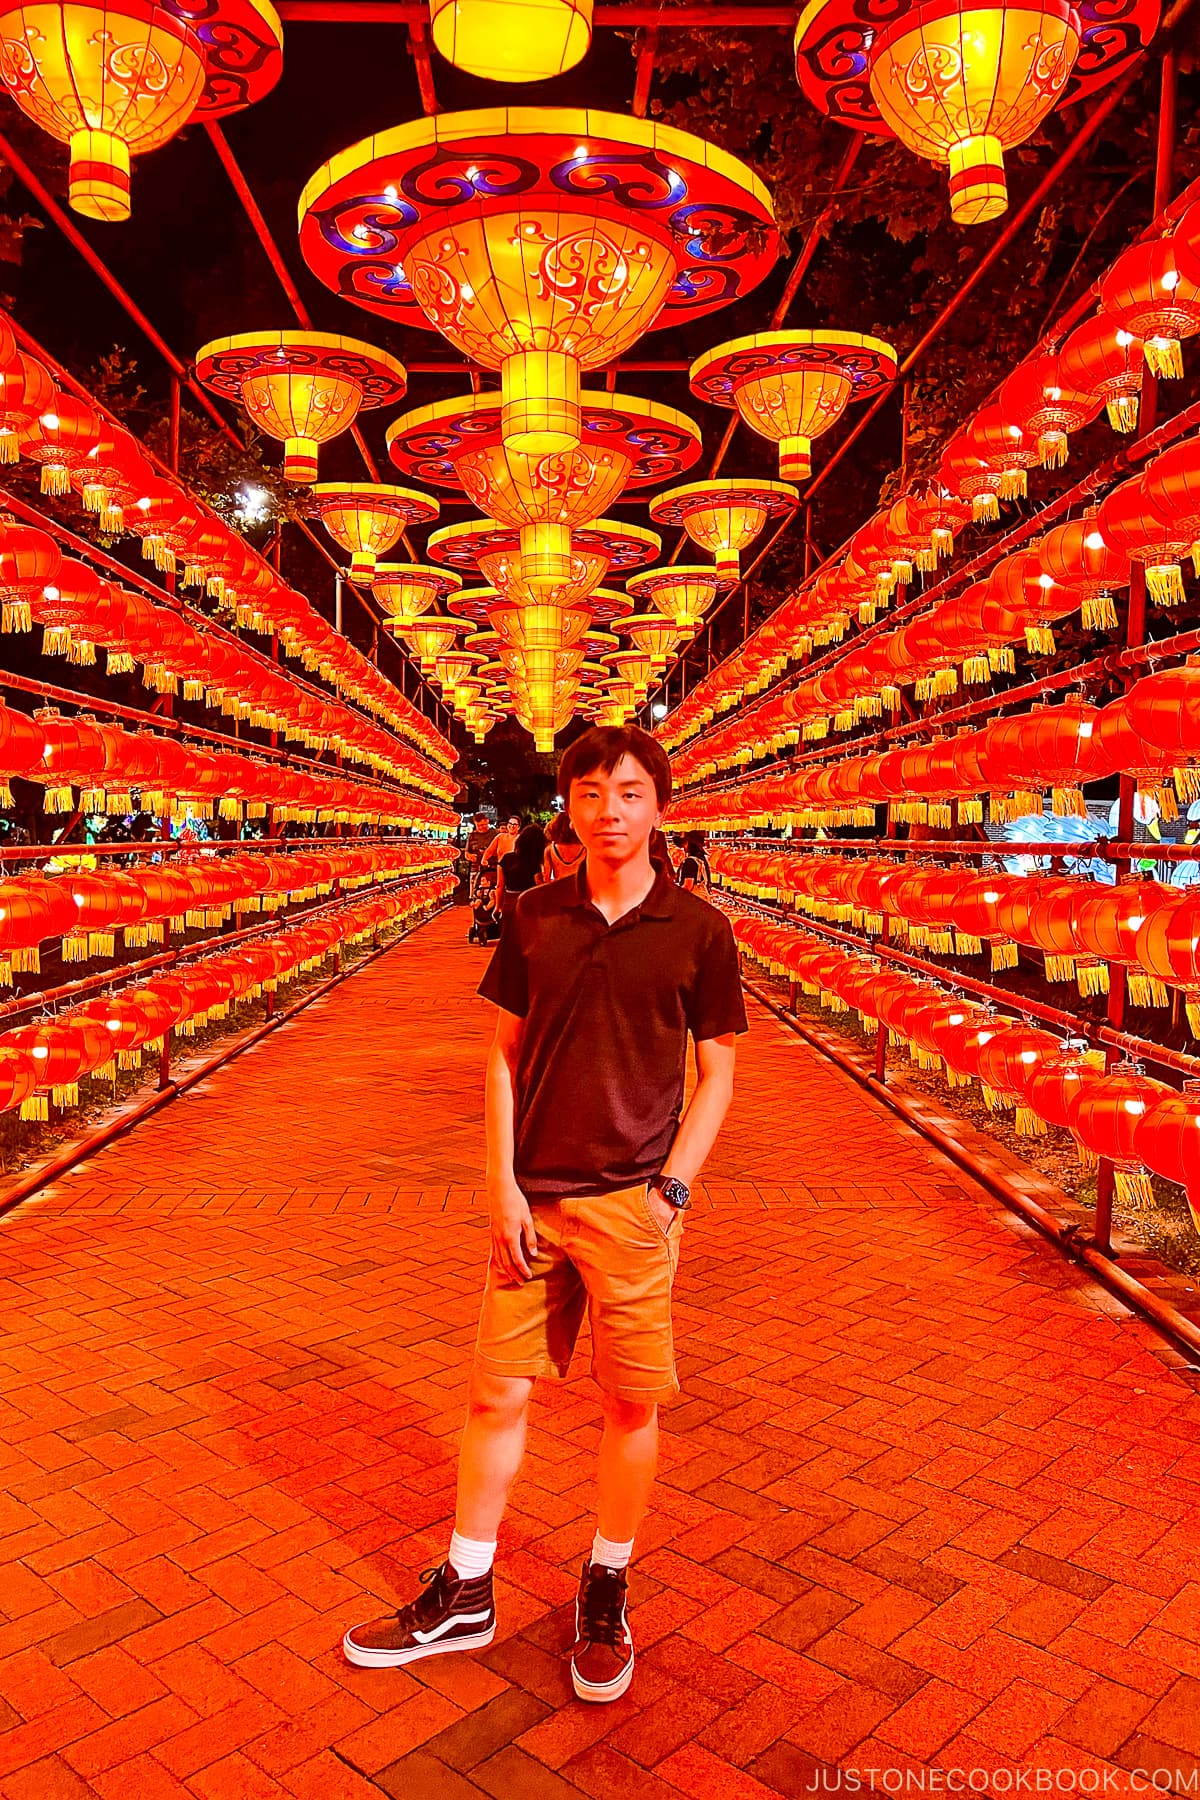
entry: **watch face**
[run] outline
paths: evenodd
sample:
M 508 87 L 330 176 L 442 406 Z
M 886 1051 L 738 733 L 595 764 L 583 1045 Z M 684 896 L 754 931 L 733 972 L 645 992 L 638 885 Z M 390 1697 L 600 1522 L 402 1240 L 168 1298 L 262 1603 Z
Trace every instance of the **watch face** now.
M 677 1207 L 683 1207 L 688 1203 L 689 1195 L 689 1189 L 681 1182 L 674 1178 L 668 1178 L 662 1182 L 662 1192 L 665 1199 L 671 1204 Z

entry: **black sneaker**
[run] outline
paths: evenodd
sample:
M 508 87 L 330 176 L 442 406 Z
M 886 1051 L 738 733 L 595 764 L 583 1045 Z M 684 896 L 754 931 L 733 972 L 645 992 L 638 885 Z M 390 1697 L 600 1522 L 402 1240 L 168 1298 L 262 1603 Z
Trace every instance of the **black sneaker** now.
M 493 1641 L 496 1627 L 492 1572 L 473 1579 L 461 1579 L 449 1564 L 422 1572 L 423 1593 L 386 1619 L 352 1627 L 343 1638 L 343 1652 L 354 1665 L 372 1668 L 400 1666 L 432 1655 L 485 1647 Z
M 578 1698 L 592 1702 L 610 1702 L 622 1696 L 631 1684 L 634 1668 L 634 1648 L 626 1617 L 626 1570 L 616 1570 L 588 1562 L 583 1566 L 576 1608 L 576 1639 L 570 1659 L 574 1690 Z

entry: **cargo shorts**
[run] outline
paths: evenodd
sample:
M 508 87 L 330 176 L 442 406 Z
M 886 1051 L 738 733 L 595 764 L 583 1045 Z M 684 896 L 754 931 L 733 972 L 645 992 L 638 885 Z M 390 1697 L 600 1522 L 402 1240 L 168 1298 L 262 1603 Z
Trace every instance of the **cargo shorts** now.
M 475 1365 L 498 1376 L 566 1378 L 586 1312 L 592 1332 L 592 1375 L 603 1392 L 617 1398 L 650 1402 L 672 1399 L 680 1390 L 675 1367 L 671 1303 L 683 1226 L 682 1211 L 664 1229 L 651 1210 L 645 1183 L 608 1193 L 535 1203 L 531 1206 L 538 1245 L 530 1279 L 516 1282 L 503 1278 L 490 1260 L 476 1341 Z

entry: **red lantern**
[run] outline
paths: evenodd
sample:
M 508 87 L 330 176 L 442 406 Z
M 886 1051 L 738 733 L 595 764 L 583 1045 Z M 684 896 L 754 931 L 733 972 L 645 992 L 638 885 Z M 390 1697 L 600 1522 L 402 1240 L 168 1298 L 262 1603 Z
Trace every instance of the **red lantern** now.
M 1087 630 L 1114 630 L 1119 622 L 1111 594 L 1128 585 L 1130 574 L 1129 557 L 1108 542 L 1095 515 L 1091 514 L 1053 528 L 1032 547 L 1040 569 L 1048 577 L 1082 594 L 1081 621 Z
M 86 469 L 89 456 L 101 436 L 100 418 L 89 404 L 59 389 L 55 394 L 49 407 L 35 418 L 20 438 L 20 453 L 41 465 L 41 491 L 45 494 L 60 496 L 70 492 L 72 473 Z
M 1179 538 L 1190 540 L 1193 564 L 1196 568 L 1200 534 L 1200 436 L 1182 440 L 1163 451 L 1148 464 L 1144 472 L 1145 494 L 1158 516 L 1172 522 Z
M 0 464 L 11 464 L 18 461 L 20 437 L 30 430 L 35 419 L 52 405 L 56 391 L 54 383 L 44 366 L 35 358 L 14 347 L 13 351 L 0 361 Z
M 55 580 L 61 567 L 62 557 L 57 545 L 47 534 L 35 528 L 6 521 L 0 524 L 0 595 L 2 599 L 1 629 L 6 632 L 30 630 L 32 623 L 30 600 Z
M 1042 568 L 1035 549 L 1029 549 L 1004 558 L 993 567 L 987 582 L 990 595 L 1001 606 L 1023 622 L 1026 647 L 1030 654 L 1053 654 L 1055 641 L 1049 622 L 1073 612 L 1081 606 L 1083 596 L 1078 589 L 1059 582 Z
M 1103 1056 L 1070 1048 L 1059 1057 L 1034 1066 L 1024 1082 L 1024 1096 L 1029 1107 L 1048 1124 L 1070 1131 L 1076 1143 L 1081 1163 L 1086 1167 L 1094 1163 L 1095 1158 L 1077 1134 L 1073 1123 L 1075 1111 L 1083 1096 L 1104 1083 Z
M 11 980 L 12 968 L 24 972 L 40 973 L 39 945 L 44 939 L 60 937 L 74 928 L 76 909 L 65 884 L 59 880 L 47 880 L 42 875 L 17 876 L 0 884 L 0 970 L 6 983 Z
M 47 1094 L 56 1106 L 66 1108 L 79 1104 L 78 1082 L 82 1075 L 102 1061 L 104 1045 L 93 1044 L 91 1035 L 67 1016 L 60 1019 L 48 1019 L 4 1033 L 0 1044 L 29 1056 L 35 1070 L 34 1089 L 20 1105 L 21 1118 L 43 1120 L 49 1117 Z
M 1099 303 L 1104 314 L 1143 342 L 1144 357 L 1151 373 L 1160 378 L 1181 378 L 1184 373 L 1180 341 L 1200 332 L 1200 287 L 1180 269 L 1175 236 L 1168 236 L 1132 244 L 1118 256 L 1099 283 Z
M 992 971 L 1015 968 L 1018 962 L 1017 945 L 1006 938 L 1000 919 L 1000 910 L 1016 893 L 1025 894 L 1025 878 L 1004 874 L 990 874 L 973 878 L 960 892 L 957 917 L 959 938 L 969 941 L 977 954 L 985 940 L 990 944 Z
M 1111 426 L 1115 431 L 1130 432 L 1136 429 L 1143 363 L 1137 338 L 1101 312 L 1076 327 L 1067 337 L 1059 353 L 1059 368 L 1068 386 L 1079 391 L 1092 394 L 1106 405 Z
M 1168 1090 L 1135 1123 L 1133 1150 L 1140 1163 L 1165 1179 L 1182 1184 L 1185 1188 L 1194 1226 L 1200 1232 L 1200 1092 L 1192 1088 L 1180 1093 Z
M 998 403 L 1003 415 L 1022 427 L 1026 436 L 1036 441 L 1042 467 L 1058 468 L 1067 462 L 1069 434 L 1092 422 L 1104 403 L 1091 393 L 1071 388 L 1063 376 L 1058 357 L 1051 352 L 1038 352 L 1020 364 L 1001 386 Z
M 25 715 L 0 705 L 0 805 L 12 806 L 13 796 L 8 783 L 11 776 L 34 777 L 34 772 L 42 766 L 44 747 L 44 737 L 40 727 Z
M 1107 992 L 1107 965 L 1114 962 L 1126 965 L 1129 999 L 1138 1006 L 1166 1006 L 1169 996 L 1162 982 L 1136 966 L 1137 936 L 1149 916 L 1178 903 L 1185 895 L 1155 882 L 1133 877 L 1105 886 L 1089 883 L 1078 886 L 1071 909 L 1071 926 L 1084 955 L 1103 959 L 1090 966 L 1105 973 L 1103 977 L 1097 976 L 1086 991 Z
M 1011 416 L 1006 415 L 1000 404 L 996 403 L 982 408 L 967 425 L 965 434 L 968 447 L 983 463 L 1000 472 L 999 499 L 1025 498 L 1027 491 L 1026 470 L 1040 461 L 1040 454 L 1036 443 Z
M 1179 817 L 1175 789 L 1172 783 L 1174 768 L 1170 754 L 1148 743 L 1133 727 L 1124 698 L 1103 707 L 1096 732 L 1104 753 L 1114 767 L 1133 776 L 1139 800 L 1144 806 L 1151 802 L 1164 819 L 1173 820 Z
M 1106 496 L 1099 509 L 1098 522 L 1105 538 L 1135 561 L 1144 565 L 1147 592 L 1156 603 L 1166 606 L 1181 603 L 1186 598 L 1179 564 L 1190 549 L 1191 537 L 1170 514 L 1160 510 L 1151 499 L 1144 474 L 1122 483 Z
M 1140 678 L 1125 695 L 1123 703 L 1129 724 L 1142 740 L 1170 757 L 1180 797 L 1190 802 L 1200 797 L 1200 773 L 1195 766 L 1200 757 L 1200 665 L 1186 664 Z
M 1140 968 L 1165 984 L 1183 989 L 1189 1022 L 1194 1036 L 1200 1036 L 1200 898 L 1194 889 L 1187 889 L 1174 904 L 1158 907 L 1147 914 L 1135 938 L 1135 957 Z
M 28 1050 L 13 1045 L 5 1040 L 0 1040 L 0 1113 L 21 1106 L 34 1093 L 38 1072 L 37 1065 Z
M 1071 1105 L 1070 1120 L 1072 1128 L 1086 1149 L 1113 1162 L 1117 1195 L 1127 1207 L 1149 1207 L 1153 1199 L 1150 1180 L 1136 1148 L 1137 1130 L 1143 1118 L 1161 1098 L 1173 1092 L 1164 1084 L 1148 1079 L 1131 1067 L 1107 1074 L 1101 1081 L 1084 1086 Z
M 954 494 L 971 505 L 975 521 L 999 519 L 999 497 L 1005 485 L 1005 476 L 997 467 L 979 456 L 969 443 L 964 433 L 960 433 L 945 450 L 939 465 L 939 479 Z
M 29 596 L 31 618 L 43 626 L 42 650 L 45 655 L 66 655 L 72 663 L 82 666 L 95 663 L 95 648 L 90 636 L 91 625 L 101 601 L 105 584 L 88 566 L 74 559 L 63 558 L 51 582 Z
M 1025 1099 L 1027 1086 L 1035 1071 L 1055 1061 L 1061 1053 L 1062 1045 L 1052 1034 L 1020 1023 L 1007 1024 L 985 1043 L 979 1053 L 978 1072 L 986 1102 L 992 1110 L 1016 1109 L 1016 1129 L 1023 1135 L 1043 1135 L 1045 1129 L 1043 1121 Z

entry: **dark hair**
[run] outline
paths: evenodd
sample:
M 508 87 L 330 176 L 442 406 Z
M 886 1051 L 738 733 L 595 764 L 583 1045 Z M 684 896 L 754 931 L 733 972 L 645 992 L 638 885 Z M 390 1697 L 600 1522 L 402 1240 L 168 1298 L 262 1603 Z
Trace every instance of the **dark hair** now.
M 531 886 L 541 869 L 546 847 L 546 834 L 539 824 L 534 823 L 525 826 L 517 836 L 513 849 L 510 854 L 518 865 L 521 880 Z
M 634 725 L 593 727 L 584 733 L 567 748 L 560 761 L 557 780 L 558 792 L 568 802 L 572 783 L 600 769 L 610 775 L 626 754 L 637 762 L 652 779 L 660 810 L 665 809 L 671 797 L 672 779 L 669 760 L 663 747 L 649 733 Z
M 485 824 L 488 822 L 486 813 L 482 812 L 477 812 L 474 816 L 474 821 L 477 825 L 481 823 Z
M 706 833 L 702 831 L 693 831 L 686 834 L 684 848 L 686 854 L 706 857 Z
M 550 823 L 547 832 L 548 842 L 553 845 L 565 846 L 578 845 L 580 841 L 566 812 L 563 811 L 555 814 Z

